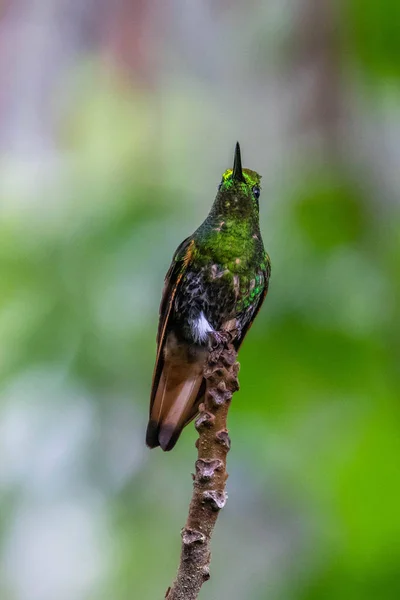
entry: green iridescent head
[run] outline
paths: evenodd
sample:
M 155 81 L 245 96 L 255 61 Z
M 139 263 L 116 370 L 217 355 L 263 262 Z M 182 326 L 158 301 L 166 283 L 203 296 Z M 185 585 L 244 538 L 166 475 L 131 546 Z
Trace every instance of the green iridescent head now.
M 261 176 L 253 170 L 242 168 L 240 145 L 237 141 L 235 151 L 233 168 L 225 171 L 218 189 L 219 191 L 218 196 L 231 196 L 239 208 L 244 209 L 246 204 L 249 209 L 256 208 L 258 213 L 260 192 L 261 189 L 260 184 Z

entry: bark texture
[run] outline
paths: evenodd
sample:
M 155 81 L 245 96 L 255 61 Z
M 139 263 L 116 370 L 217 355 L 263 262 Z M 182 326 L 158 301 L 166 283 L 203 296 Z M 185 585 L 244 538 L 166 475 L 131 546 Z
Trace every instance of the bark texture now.
M 179 569 L 172 587 L 168 588 L 165 596 L 166 600 L 196 600 L 202 585 L 210 577 L 209 570 L 211 557 L 210 548 L 211 537 L 219 512 L 225 505 L 227 498 L 225 488 L 227 476 L 226 465 L 226 457 L 230 447 L 230 440 L 227 429 L 227 415 L 233 393 L 239 389 L 237 374 L 239 369 L 239 364 L 236 360 L 237 355 L 232 342 L 234 336 L 230 333 L 218 333 L 210 340 L 210 353 L 205 367 L 206 389 L 204 403 L 200 405 L 198 418 L 196 419 L 195 426 L 200 435 L 197 441 L 198 456 L 195 466 L 193 493 L 186 524 L 182 531 L 182 543 Z

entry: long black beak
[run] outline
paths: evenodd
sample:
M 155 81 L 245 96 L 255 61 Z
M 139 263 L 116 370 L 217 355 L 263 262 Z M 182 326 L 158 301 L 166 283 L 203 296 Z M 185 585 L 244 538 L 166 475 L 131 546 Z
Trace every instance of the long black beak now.
M 238 142 L 237 141 L 236 145 L 234 158 L 233 173 L 232 175 L 233 179 L 239 182 L 245 182 L 245 180 L 242 171 L 241 155 L 240 146 Z

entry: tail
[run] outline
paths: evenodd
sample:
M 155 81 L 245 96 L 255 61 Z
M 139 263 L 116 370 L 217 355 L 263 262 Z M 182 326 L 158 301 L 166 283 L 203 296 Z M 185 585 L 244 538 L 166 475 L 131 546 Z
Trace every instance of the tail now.
M 178 342 L 174 334 L 170 333 L 167 337 L 163 354 L 159 359 L 163 363 L 155 368 L 161 374 L 153 380 L 152 400 L 149 421 L 146 436 L 146 444 L 151 448 L 159 446 L 165 451 L 171 450 L 176 443 L 184 426 L 195 416 L 202 392 L 203 372 L 205 357 L 205 349 Z

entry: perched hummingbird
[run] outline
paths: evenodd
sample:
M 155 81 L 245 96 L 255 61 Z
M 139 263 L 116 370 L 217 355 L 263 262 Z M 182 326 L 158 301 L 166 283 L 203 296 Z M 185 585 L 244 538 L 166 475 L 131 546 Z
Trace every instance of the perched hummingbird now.
M 264 249 L 259 227 L 260 174 L 248 169 L 242 169 L 240 147 L 237 142 L 235 152 L 233 169 L 229 169 L 223 174 L 214 203 L 207 217 L 200 227 L 180 244 L 173 257 L 172 263 L 166 275 L 160 308 L 160 314 L 157 339 L 157 355 L 153 378 L 150 405 L 150 417 L 145 441 L 150 448 L 159 446 L 166 451 L 173 448 L 184 426 L 196 416 L 205 391 L 204 366 L 208 350 L 209 333 L 236 329 L 237 335 L 233 343 L 237 351 L 261 306 L 267 292 L 271 269 L 269 256 Z

